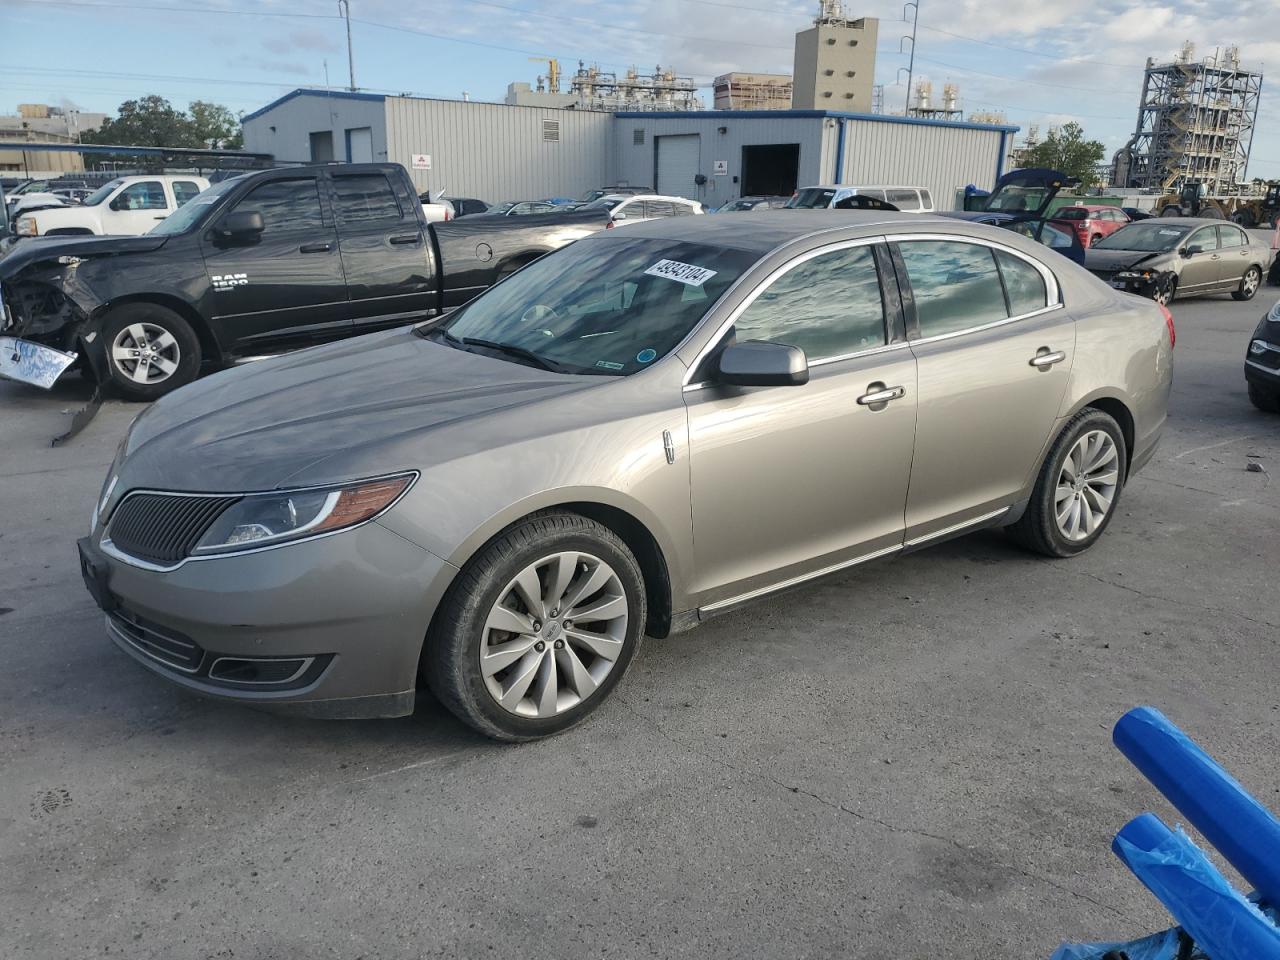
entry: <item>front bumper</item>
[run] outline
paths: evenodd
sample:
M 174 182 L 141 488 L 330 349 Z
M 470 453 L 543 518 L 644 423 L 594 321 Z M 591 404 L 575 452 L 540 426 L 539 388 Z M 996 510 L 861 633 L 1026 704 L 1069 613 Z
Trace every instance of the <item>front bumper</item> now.
M 30 341 L 8 336 L 0 336 L 0 378 L 7 379 L 49 389 L 77 358 L 78 354 L 63 351 Z
M 1265 316 L 1251 335 L 1250 344 L 1246 351 L 1244 370 L 1247 382 L 1269 389 L 1280 390 L 1280 323 L 1270 322 Z M 1260 341 L 1266 345 L 1266 349 L 1258 352 L 1253 351 L 1253 344 Z
M 96 545 L 99 533 L 78 542 L 85 584 L 106 615 L 108 633 L 120 648 L 153 672 L 201 695 L 306 715 L 346 718 L 400 716 L 413 711 L 420 651 L 434 610 L 456 571 L 452 566 L 374 522 L 340 534 L 263 551 L 187 562 L 168 572 L 145 569 L 107 555 Z

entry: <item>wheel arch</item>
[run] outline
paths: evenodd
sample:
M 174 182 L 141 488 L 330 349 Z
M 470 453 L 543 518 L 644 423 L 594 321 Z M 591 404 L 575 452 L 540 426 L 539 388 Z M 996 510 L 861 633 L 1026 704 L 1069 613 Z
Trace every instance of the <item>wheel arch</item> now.
M 180 316 L 189 324 L 199 340 L 204 361 L 220 361 L 223 357 L 223 353 L 215 335 L 203 317 L 190 304 L 178 297 L 162 293 L 144 292 L 115 298 L 104 304 L 94 313 L 93 322 L 95 331 L 100 330 L 107 316 L 117 308 L 131 304 L 148 303 L 167 308 Z
M 1083 410 L 1089 408 L 1097 409 L 1111 416 L 1120 426 L 1125 445 L 1126 453 L 1125 464 L 1127 481 L 1135 447 L 1136 428 L 1134 416 L 1127 403 L 1117 396 L 1110 394 L 1098 394 L 1087 399 L 1077 405 L 1067 416 L 1068 421 Z

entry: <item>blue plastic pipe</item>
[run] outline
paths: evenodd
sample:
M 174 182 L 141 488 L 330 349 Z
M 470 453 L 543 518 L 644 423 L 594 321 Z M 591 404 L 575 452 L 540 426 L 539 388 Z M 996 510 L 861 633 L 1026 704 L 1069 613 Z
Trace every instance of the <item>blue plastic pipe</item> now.
M 1215 960 L 1280 960 L 1280 931 L 1237 891 L 1228 882 L 1184 834 L 1172 832 L 1156 815 L 1145 813 L 1134 819 L 1117 834 L 1112 846 L 1113 851 L 1163 904 L 1204 953 Z
M 1157 709 L 1143 706 L 1129 711 L 1116 723 L 1113 733 L 1114 744 L 1133 764 L 1239 872 L 1267 903 L 1280 905 L 1280 822 L 1232 777 Z

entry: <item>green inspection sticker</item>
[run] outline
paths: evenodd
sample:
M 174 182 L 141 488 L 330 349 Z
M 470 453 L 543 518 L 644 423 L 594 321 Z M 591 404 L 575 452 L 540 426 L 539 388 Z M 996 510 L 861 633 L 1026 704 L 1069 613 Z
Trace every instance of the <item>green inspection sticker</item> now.
M 623 370 L 625 364 L 601 360 L 600 360 L 596 362 L 595 366 L 598 367 L 611 370 Z

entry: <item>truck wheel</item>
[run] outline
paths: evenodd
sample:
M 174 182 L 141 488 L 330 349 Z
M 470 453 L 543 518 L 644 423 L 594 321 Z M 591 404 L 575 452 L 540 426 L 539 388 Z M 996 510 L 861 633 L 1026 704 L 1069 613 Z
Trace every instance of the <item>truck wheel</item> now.
M 1162 208 L 1160 215 L 1162 217 L 1179 217 L 1183 215 L 1180 207 L 1172 205 Z
M 1246 229 L 1250 229 L 1256 226 L 1256 221 L 1252 213 L 1246 209 L 1242 209 L 1233 214 L 1231 218 L 1234 223 Z
M 1255 265 L 1248 268 L 1242 277 L 1238 289 L 1231 294 L 1236 301 L 1249 301 L 1255 296 L 1262 282 L 1262 269 Z
M 114 309 L 107 317 L 101 333 L 109 379 L 126 398 L 143 401 L 153 400 L 195 379 L 200 369 L 201 353 L 199 341 L 190 325 L 174 311 L 159 305 L 147 303 L 133 303 Z

